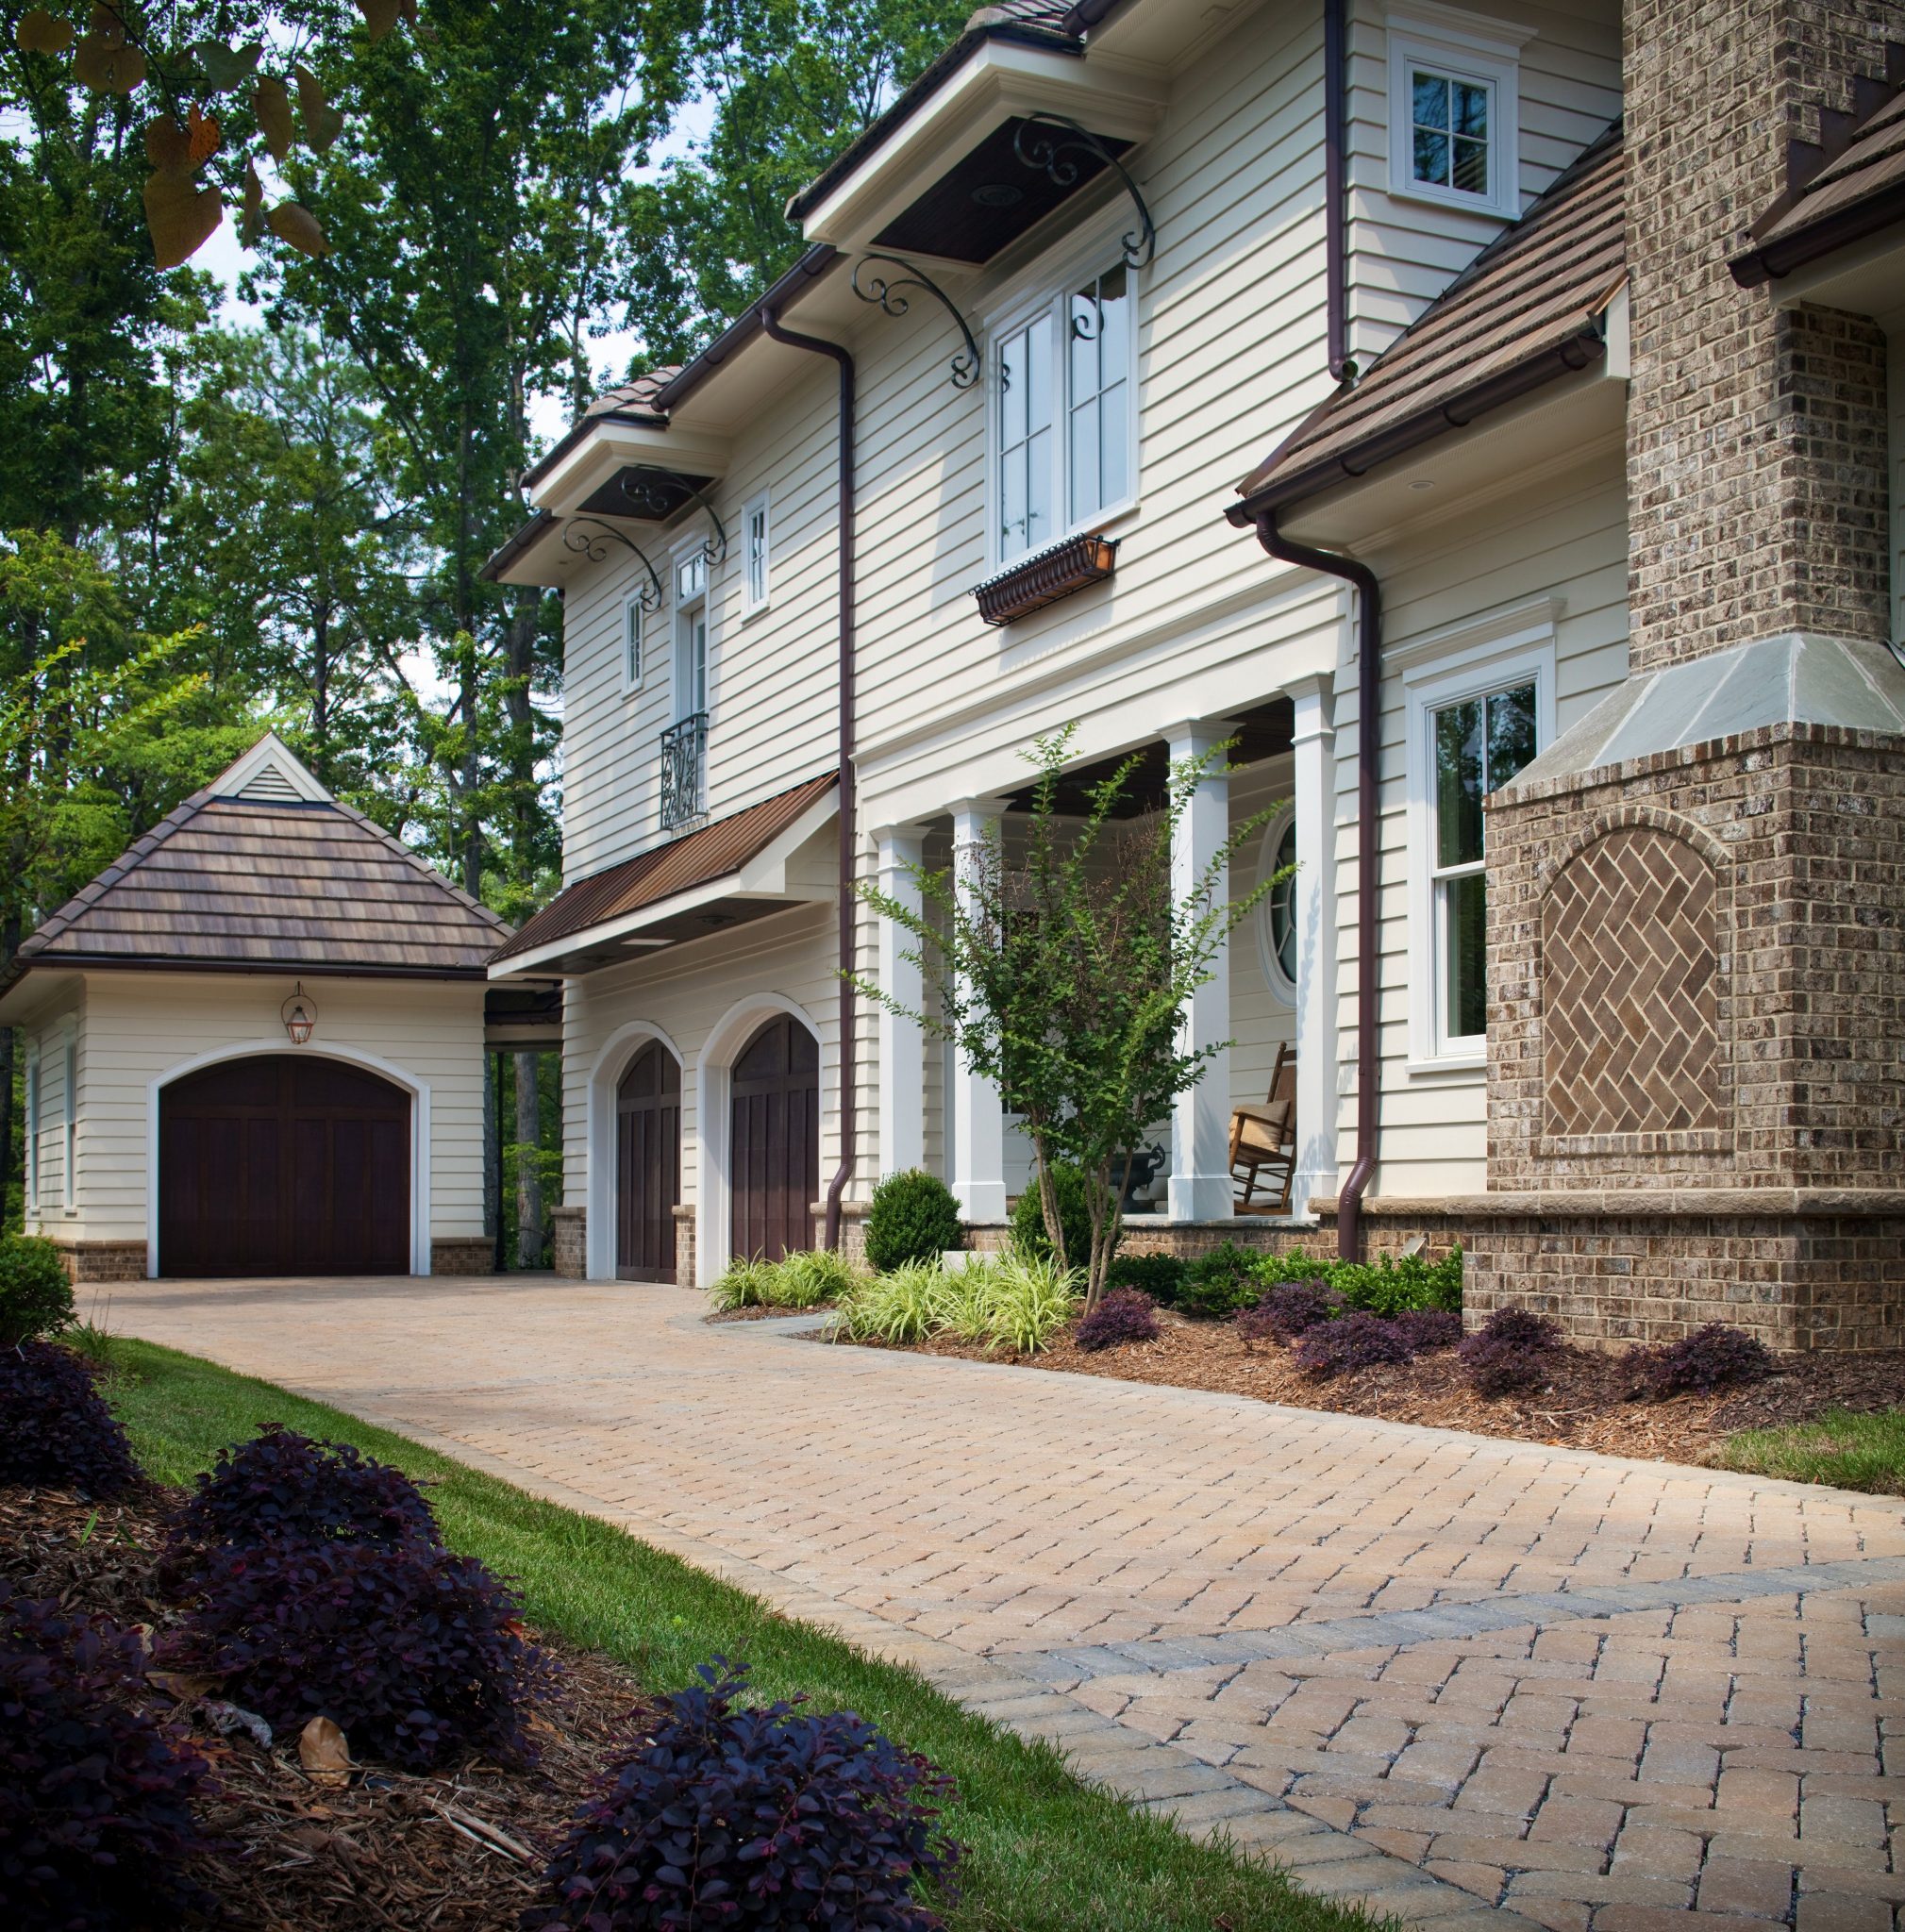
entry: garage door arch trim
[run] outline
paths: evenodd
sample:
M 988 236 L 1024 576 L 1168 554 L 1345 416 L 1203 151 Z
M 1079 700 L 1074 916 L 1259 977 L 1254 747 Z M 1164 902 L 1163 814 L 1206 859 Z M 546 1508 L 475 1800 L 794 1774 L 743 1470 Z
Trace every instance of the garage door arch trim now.
M 159 1234 L 160 1099 L 164 1090 L 176 1081 L 214 1066 L 251 1058 L 296 1056 L 335 1060 L 374 1073 L 406 1092 L 410 1097 L 410 1272 L 415 1274 L 430 1274 L 430 1085 L 398 1064 L 362 1050 L 333 1043 L 291 1048 L 282 1039 L 245 1041 L 208 1050 L 174 1065 L 149 1081 L 147 1092 L 146 1215 L 146 1275 L 158 1279 L 160 1271 Z

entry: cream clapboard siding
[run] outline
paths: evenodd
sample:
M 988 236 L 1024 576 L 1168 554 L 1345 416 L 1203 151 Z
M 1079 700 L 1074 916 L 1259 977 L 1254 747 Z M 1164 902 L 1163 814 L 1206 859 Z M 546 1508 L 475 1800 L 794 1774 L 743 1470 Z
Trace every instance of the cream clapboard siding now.
M 1389 157 L 1389 21 L 1432 32 L 1438 23 L 1460 25 L 1460 14 L 1469 15 L 1484 34 L 1491 17 L 1532 35 L 1520 49 L 1519 194 L 1524 210 L 1621 109 L 1621 34 L 1619 8 L 1605 1 L 1572 6 L 1485 5 L 1458 10 L 1407 0 L 1354 0 L 1349 20 L 1348 308 L 1351 354 L 1364 368 L 1504 226 L 1503 220 L 1392 193 Z
M 50 997 L 22 1031 L 20 1047 L 25 1065 L 36 1068 L 37 1101 L 30 1153 L 37 1158 L 37 1188 L 25 1205 L 23 1224 L 26 1232 L 57 1237 L 71 1234 L 77 1212 L 67 1208 L 66 1160 L 68 1110 L 86 1095 L 86 1042 L 79 1024 L 80 993 L 77 986 L 66 986 Z M 73 1041 L 75 1078 L 72 1093 L 67 1087 L 67 1042 Z M 75 1122 L 75 1147 L 83 1141 L 88 1126 L 83 1115 Z
M 279 1012 L 292 975 L 94 973 L 86 976 L 81 1031 L 86 1107 L 78 1169 L 78 1217 L 67 1231 L 86 1240 L 140 1240 L 146 1234 L 151 1082 L 188 1062 L 233 1047 L 266 1042 L 288 1051 Z M 483 1231 L 483 987 L 479 984 L 326 978 L 306 983 L 319 1012 L 311 1052 L 329 1046 L 373 1055 L 429 1087 L 431 1110 L 430 1231 L 433 1238 L 479 1237 Z
M 1603 451 L 1571 475 L 1505 496 L 1451 523 L 1426 526 L 1368 554 L 1385 589 L 1385 650 L 1547 596 L 1561 603 L 1555 629 L 1556 732 L 1566 730 L 1624 678 L 1628 665 L 1626 478 L 1619 453 Z M 1485 1078 L 1481 1073 L 1412 1073 L 1409 1068 L 1411 964 L 1407 820 L 1406 691 L 1400 675 L 1383 681 L 1381 820 L 1381 995 L 1382 1137 L 1380 1163 L 1372 1193 L 1420 1197 L 1479 1191 L 1485 1187 Z M 1343 1174 L 1353 1160 L 1355 990 L 1357 979 L 1356 673 L 1352 662 L 1339 675 L 1336 698 L 1338 959 L 1341 963 L 1339 1157 Z

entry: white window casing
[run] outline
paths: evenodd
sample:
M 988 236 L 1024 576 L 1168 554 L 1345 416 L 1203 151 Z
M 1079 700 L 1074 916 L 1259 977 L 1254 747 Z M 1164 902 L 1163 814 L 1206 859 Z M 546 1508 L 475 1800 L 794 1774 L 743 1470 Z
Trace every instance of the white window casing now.
M 76 1032 L 70 1021 L 64 1033 L 62 1075 L 62 1181 L 63 1208 L 70 1212 L 76 1208 L 77 1050 Z
M 742 515 L 744 613 L 751 615 L 768 607 L 771 591 L 771 521 L 769 493 L 764 490 L 747 501 Z
M 1396 196 L 1512 220 L 1520 214 L 1518 135 L 1520 119 L 1519 50 L 1524 39 L 1505 22 L 1427 4 L 1388 15 L 1389 188 Z
M 633 694 L 642 688 L 644 672 L 643 656 L 645 647 L 644 614 L 638 592 L 631 592 L 623 599 L 621 609 L 621 690 L 625 695 Z
M 1505 717 L 1517 715 L 1512 695 L 1529 690 L 1534 756 L 1554 738 L 1556 654 L 1552 618 L 1546 615 L 1487 641 L 1408 664 L 1402 673 L 1406 702 L 1407 846 L 1409 926 L 1410 1073 L 1414 1074 L 1471 1074 L 1486 1067 L 1486 1031 L 1456 1031 L 1450 1024 L 1448 947 L 1450 919 L 1480 891 L 1481 864 L 1479 840 L 1462 841 L 1444 824 L 1438 798 L 1438 732 L 1450 726 L 1438 722 L 1457 708 L 1479 699 L 1485 722 L 1487 699 L 1502 698 Z M 1507 775 L 1496 774 L 1494 787 L 1507 782 Z

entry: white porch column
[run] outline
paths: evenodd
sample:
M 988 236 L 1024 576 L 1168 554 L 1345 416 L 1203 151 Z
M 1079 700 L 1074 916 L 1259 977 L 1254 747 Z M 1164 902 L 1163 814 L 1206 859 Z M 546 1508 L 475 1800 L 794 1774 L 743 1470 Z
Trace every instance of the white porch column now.
M 1294 705 L 1294 800 L 1298 872 L 1294 881 L 1293 908 L 1297 937 L 1296 998 L 1296 1162 L 1291 1196 L 1294 1212 L 1306 1215 L 1311 1198 L 1337 1193 L 1337 1071 L 1338 1042 L 1332 673 L 1318 673 L 1285 686 Z
M 924 1159 L 924 1031 L 919 1020 L 899 1016 L 882 1006 L 877 1014 L 879 1174 L 884 1176 L 922 1166 Z M 917 913 L 923 901 L 915 871 L 923 857 L 923 838 L 917 825 L 885 826 L 877 830 L 878 891 Z M 916 949 L 912 936 L 894 920 L 881 915 L 878 921 L 877 978 L 881 990 L 916 1014 L 923 1009 L 923 973 L 917 959 L 902 956 Z
M 1007 1197 L 1003 1171 L 1004 1121 L 1000 1096 L 994 1084 L 966 1065 L 963 1056 L 956 1054 L 954 1077 L 947 1103 L 951 1118 L 951 1186 L 967 1222 L 998 1222 L 1006 1218 Z M 996 798 L 961 800 L 952 807 L 955 883 L 967 877 L 978 852 L 998 832 L 1004 804 Z
M 1168 1212 L 1173 1219 L 1227 1220 L 1232 1212 L 1233 1188 L 1228 1171 L 1228 1140 L 1231 1105 L 1229 1051 L 1227 1045 L 1207 1060 L 1198 1084 L 1178 1097 L 1173 1112 Z M 1171 857 L 1173 896 L 1181 905 L 1229 839 L 1228 779 L 1221 758 L 1203 776 L 1175 829 Z M 1228 943 L 1225 941 L 1211 963 L 1211 978 L 1189 996 L 1179 1023 L 1188 1046 L 1200 1048 L 1230 1038 Z M 1203 757 L 1233 736 L 1235 727 L 1222 721 L 1197 720 L 1172 725 L 1163 734 L 1173 764 Z M 1217 901 L 1228 899 L 1228 869 L 1220 868 L 1212 883 Z

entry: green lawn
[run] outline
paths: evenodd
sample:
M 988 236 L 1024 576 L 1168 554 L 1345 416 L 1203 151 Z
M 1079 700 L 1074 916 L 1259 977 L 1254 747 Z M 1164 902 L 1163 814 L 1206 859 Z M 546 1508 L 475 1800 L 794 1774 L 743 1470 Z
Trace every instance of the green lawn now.
M 604 1523 L 543 1502 L 396 1435 L 197 1358 L 130 1340 L 113 1341 L 114 1403 L 143 1465 L 159 1479 L 179 1483 L 209 1465 L 217 1450 L 270 1420 L 359 1446 L 434 1484 L 429 1494 L 449 1543 L 519 1580 L 531 1622 L 575 1644 L 596 1646 L 628 1664 L 648 1686 L 667 1690 L 689 1681 L 694 1665 L 716 1653 L 749 1663 L 759 1690 L 773 1697 L 806 1692 L 821 1707 L 850 1707 L 954 1775 L 961 1792 L 951 1828 L 969 1849 L 962 1899 L 949 1920 L 961 1932 L 1352 1932 L 1367 1920 L 1295 1891 L 1274 1871 L 1190 1840 L 1070 1776 L 1054 1750 L 1025 1742 L 961 1708 L 909 1670 L 879 1662 Z
M 1740 1432 L 1729 1439 L 1715 1460 L 1728 1469 L 1870 1492 L 1905 1495 L 1905 1410 L 1872 1415 L 1833 1408 L 1808 1424 Z

